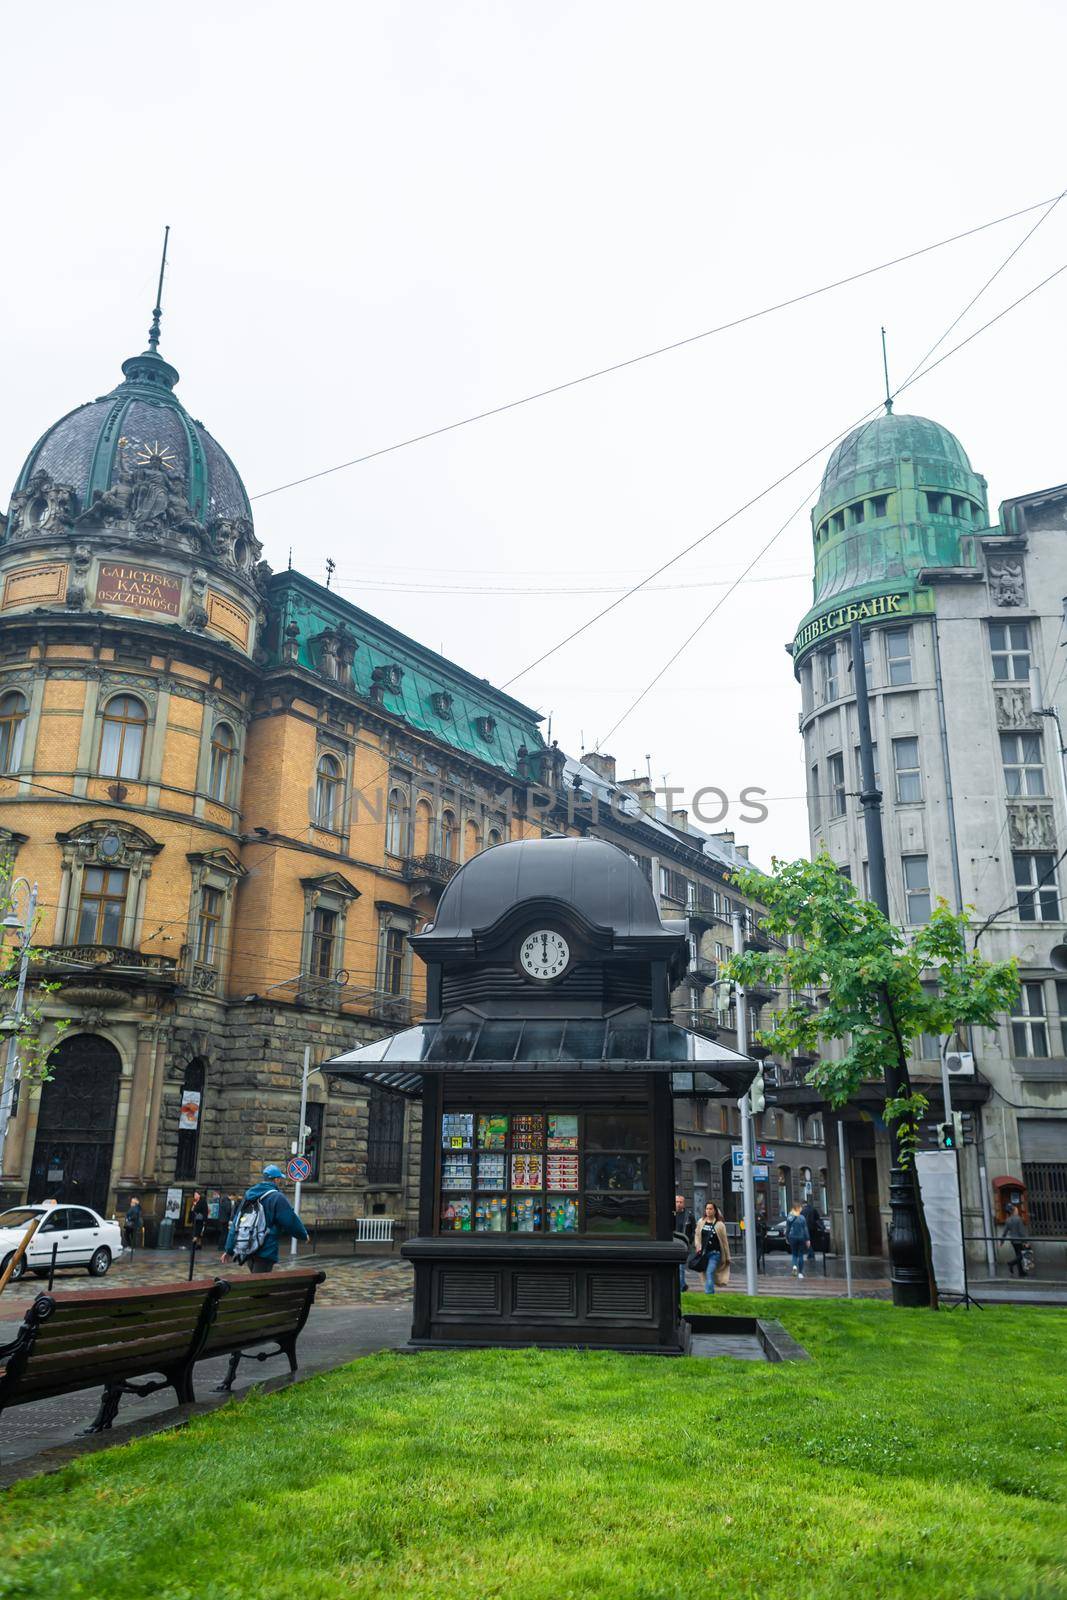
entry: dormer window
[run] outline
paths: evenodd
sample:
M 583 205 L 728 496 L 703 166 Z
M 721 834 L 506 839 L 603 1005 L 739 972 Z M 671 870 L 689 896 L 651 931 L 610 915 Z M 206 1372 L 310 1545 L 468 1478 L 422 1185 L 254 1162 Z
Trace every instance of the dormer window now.
M 431 703 L 434 713 L 441 718 L 451 718 L 453 707 L 453 695 L 446 691 L 436 691 L 431 696 Z
M 496 727 L 496 721 L 492 716 L 484 715 L 476 718 L 475 723 L 476 732 L 481 739 L 488 742 L 494 738 Z

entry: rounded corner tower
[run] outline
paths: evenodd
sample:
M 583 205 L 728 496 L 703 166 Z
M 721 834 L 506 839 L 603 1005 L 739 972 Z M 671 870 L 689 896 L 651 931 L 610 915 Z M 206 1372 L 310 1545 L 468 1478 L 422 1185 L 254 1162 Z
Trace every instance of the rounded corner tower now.
M 924 417 L 895 414 L 887 407 L 886 412 L 850 431 L 831 452 L 811 516 L 814 558 L 813 603 L 800 623 L 791 649 L 796 673 L 802 658 L 821 641 L 848 629 L 852 622 L 879 624 L 932 610 L 932 593 L 919 581 L 923 570 L 977 566 L 976 533 L 989 526 L 986 479 L 975 473 L 961 443 L 945 426 Z
M 145 351 L 122 362 L 123 380 L 104 395 L 74 408 L 49 427 L 31 448 L 14 486 L 7 518 L 0 518 L 0 610 L 5 616 L 28 612 L 115 613 L 191 632 L 250 657 L 263 619 L 261 597 L 270 573 L 255 535 L 249 499 L 234 462 L 202 424 L 190 416 L 175 392 L 179 372 L 158 354 L 158 319 Z

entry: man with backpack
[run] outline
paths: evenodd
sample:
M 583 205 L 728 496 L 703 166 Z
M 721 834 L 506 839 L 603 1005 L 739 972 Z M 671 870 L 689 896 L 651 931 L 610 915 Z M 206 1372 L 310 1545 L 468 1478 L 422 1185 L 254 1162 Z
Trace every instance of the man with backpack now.
M 262 1181 L 250 1187 L 233 1213 L 221 1260 L 225 1261 L 231 1258 L 255 1273 L 271 1272 L 278 1259 L 280 1234 L 307 1241 L 308 1237 L 305 1227 L 279 1189 L 284 1176 L 282 1169 L 274 1163 L 264 1166 Z

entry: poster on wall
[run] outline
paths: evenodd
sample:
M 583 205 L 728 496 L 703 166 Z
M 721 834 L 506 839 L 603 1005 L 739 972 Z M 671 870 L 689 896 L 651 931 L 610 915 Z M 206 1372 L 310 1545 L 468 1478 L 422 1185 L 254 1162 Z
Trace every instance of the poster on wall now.
M 183 1191 L 179 1186 L 175 1188 L 167 1188 L 164 1215 L 165 1220 L 179 1221 L 181 1214 Z
M 201 1091 L 191 1090 L 184 1090 L 182 1097 L 179 1118 L 179 1130 L 186 1130 L 195 1131 L 198 1126 L 201 1102 Z

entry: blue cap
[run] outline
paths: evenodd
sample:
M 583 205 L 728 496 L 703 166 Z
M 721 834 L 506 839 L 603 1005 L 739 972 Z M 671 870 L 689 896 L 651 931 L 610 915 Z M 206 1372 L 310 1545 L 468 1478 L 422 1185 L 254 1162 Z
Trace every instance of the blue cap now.
M 265 1166 L 263 1170 L 263 1177 L 267 1179 L 282 1179 L 285 1175 L 283 1171 L 277 1164 L 272 1163 Z

